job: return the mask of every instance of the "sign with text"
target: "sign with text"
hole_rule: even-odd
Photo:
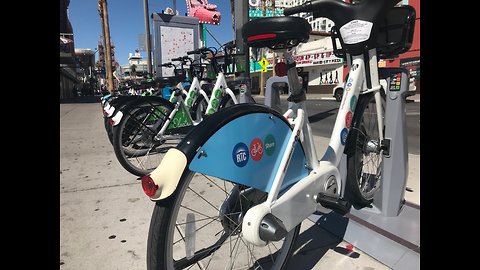
[[[319,65],[338,64],[342,64],[344,59],[336,57],[333,53],[334,52],[322,52],[324,53],[319,53],[293,56],[297,67],[306,66]]]

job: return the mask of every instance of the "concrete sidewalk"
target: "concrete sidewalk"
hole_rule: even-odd
[[[154,204],[143,193],[140,181],[128,172],[118,163],[105,131],[99,102],[72,103],[60,104],[60,269],[142,270],[146,269],[146,245],[150,218]],[[344,252],[347,243],[315,225],[307,219],[302,226],[302,232],[297,243],[299,247],[292,260],[292,270],[323,269],[390,269],[381,263],[355,248],[356,256],[350,256]],[[409,185],[413,187],[419,183],[419,169],[413,157],[410,161]],[[318,151],[321,152],[321,146],[328,142],[325,138],[316,137]],[[417,197],[412,195],[411,200],[415,202]]]

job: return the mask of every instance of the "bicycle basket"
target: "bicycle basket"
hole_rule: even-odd
[[[395,57],[399,54],[406,52],[410,49],[413,41],[414,30],[416,15],[415,9],[411,6],[405,4],[404,6],[394,7],[388,11],[379,29],[379,33],[377,37],[377,53],[380,59],[391,58]]]
[[[189,71],[191,73],[190,76],[193,80],[194,77],[200,78],[203,78],[204,69],[205,69],[203,64],[197,63],[193,64],[191,64]]]
[[[176,81],[181,82],[179,81],[184,81],[186,78],[186,74],[184,69],[179,68],[175,68],[174,71],[174,76]]]
[[[414,29],[416,16],[415,10],[412,6],[406,5],[395,7],[388,11],[379,26],[379,31],[377,35],[376,43],[378,59],[394,58],[400,54],[408,51],[411,47],[413,40]],[[340,58],[345,58],[345,51],[343,47],[344,45],[339,31],[335,25],[331,29],[331,36],[334,54]],[[342,45],[339,48],[337,44]]]

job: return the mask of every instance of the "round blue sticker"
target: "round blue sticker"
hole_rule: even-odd
[[[348,134],[348,132],[347,128],[343,128],[345,129],[342,129],[340,136],[342,146],[343,145],[347,144],[346,143],[347,138]]]
[[[249,151],[247,145],[243,144],[245,143],[239,142],[241,143],[237,143],[233,149],[232,154],[232,158],[236,166],[240,167],[244,167],[248,162],[249,156]]]

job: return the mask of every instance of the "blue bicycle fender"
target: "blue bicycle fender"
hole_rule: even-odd
[[[276,115],[268,113],[251,113],[233,119],[224,125],[205,141],[201,148],[196,151],[196,155],[192,158],[188,168],[192,171],[214,176],[228,181],[253,187],[265,192],[269,192],[289,138],[292,133],[291,127]],[[297,142],[280,191],[308,175],[308,171],[305,167],[306,161],[305,155],[301,144]]]

